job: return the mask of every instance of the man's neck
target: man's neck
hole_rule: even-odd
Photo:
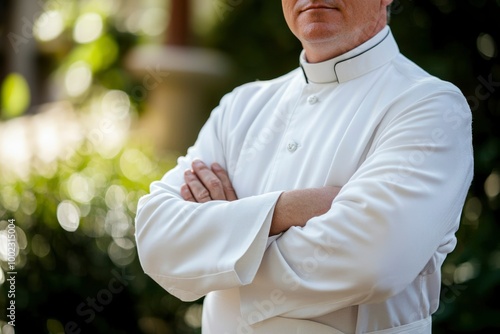
[[[386,25],[385,21],[380,24],[378,24],[373,28],[368,29],[366,28],[352,36],[343,36],[329,41],[313,43],[303,44],[307,61],[310,63],[316,63],[325,61],[337,57],[354,49],[377,35]]]

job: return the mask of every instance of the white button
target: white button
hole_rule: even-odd
[[[314,95],[310,95],[312,96],[309,96],[307,100],[309,104],[314,104],[318,102],[318,97]]]
[[[288,151],[293,153],[294,152],[297,150],[298,146],[299,145],[295,142],[292,142],[288,143],[287,147]]]

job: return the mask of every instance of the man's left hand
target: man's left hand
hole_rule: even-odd
[[[192,170],[185,170],[184,178],[186,183],[181,186],[180,193],[184,200],[193,202],[204,203],[213,200],[221,200],[232,201],[238,199],[228,175],[226,171],[217,163],[212,164],[209,168],[206,164],[199,160],[194,160],[192,164]]]

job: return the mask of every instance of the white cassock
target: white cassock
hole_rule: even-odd
[[[136,234],[139,257],[145,272],[171,294],[185,301],[196,300],[204,295],[203,334],[246,333],[431,333],[431,315],[440,304],[440,268],[447,254],[454,249],[461,211],[472,178],[471,113],[464,97],[455,86],[431,76],[400,54],[388,26],[372,39],[346,54],[322,63],[309,64],[301,54],[301,67],[277,79],[246,84],[226,95],[207,121],[194,145],[161,180],[152,184],[150,194],[140,199],[136,221]],[[274,207],[281,193],[286,190],[328,186],[343,187],[327,213],[309,220],[304,228],[294,227],[277,237],[268,237]],[[184,201],[179,194],[184,172],[196,157],[208,164],[218,162],[228,171],[239,200],[231,202],[213,201],[203,204]]]

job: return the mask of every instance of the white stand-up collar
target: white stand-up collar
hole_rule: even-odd
[[[399,53],[399,49],[396,43],[389,27],[387,26],[369,40],[357,47],[339,56],[320,63],[308,63],[305,56],[305,51],[302,51],[300,58],[300,65],[303,70],[306,82],[315,83],[328,83],[337,82],[342,83],[354,79],[382,66],[393,59]]]

